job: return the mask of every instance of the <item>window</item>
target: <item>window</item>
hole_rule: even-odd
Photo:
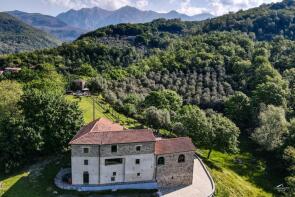
[[[123,159],[121,158],[117,158],[113,159],[105,159],[105,163],[106,167],[108,165],[115,165],[122,164],[123,163]]]
[[[89,184],[89,173],[87,172],[83,172],[83,183],[85,184]]]
[[[116,176],[116,172],[113,172],[113,176]]]
[[[136,164],[140,164],[140,159],[136,159],[135,162]]]
[[[88,165],[88,160],[84,160],[84,165]]]
[[[185,161],[185,157],[182,153],[181,155],[179,155],[178,159],[178,163],[184,163]]]
[[[136,151],[141,151],[141,146],[136,146]]]
[[[111,177],[111,181],[114,182],[115,181],[115,177]]]
[[[137,173],[137,176],[140,176],[140,173]]]
[[[157,163],[159,165],[164,165],[165,163],[164,157],[159,157]]]
[[[89,153],[89,148],[83,148],[83,153]]]
[[[117,152],[117,145],[112,145],[111,148],[111,152],[114,152],[112,153]]]

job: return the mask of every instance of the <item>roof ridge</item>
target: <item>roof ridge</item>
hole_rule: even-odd
[[[79,139],[87,134],[91,132],[94,127],[101,118],[97,118],[99,119],[96,119],[85,125],[80,129],[80,131],[84,128],[92,124],[93,123],[94,123],[90,130],[89,131],[82,134],[82,132],[80,136],[77,136],[77,138],[74,137],[77,135],[79,135],[80,132],[79,132],[73,137],[76,139],[73,139],[69,142],[71,143]]]
[[[173,138],[162,138],[157,140],[160,141],[164,141],[171,140],[175,140],[187,138],[191,140],[191,138],[189,137],[175,137]]]
[[[102,118],[100,118],[93,121],[97,121],[95,123],[89,131],[84,134],[88,133],[91,133],[93,129],[96,125],[101,119]]]

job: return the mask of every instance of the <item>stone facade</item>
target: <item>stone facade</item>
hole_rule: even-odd
[[[161,187],[170,187],[188,185],[192,184],[193,176],[194,156],[194,152],[192,151],[190,152],[169,154],[159,155],[156,156],[156,163],[160,157],[164,157],[164,164],[162,165],[157,164],[156,171],[156,180]],[[181,163],[178,162],[178,160],[180,155],[184,155],[185,161]]]
[[[84,184],[83,173],[87,172],[89,175],[89,185],[102,184],[107,184],[129,182],[134,182],[149,181],[154,180],[155,164],[155,158],[154,154],[155,142],[146,142],[144,143],[114,144],[112,145],[72,145],[71,150],[72,180],[72,184],[76,185],[80,185]],[[110,165],[106,165],[105,163],[107,159],[122,159],[122,163],[118,164]],[[117,146],[117,152],[112,152],[112,146]],[[84,148],[88,148],[88,152],[84,154]],[[87,165],[83,162],[87,159]],[[136,163],[136,160],[139,160],[139,163]],[[140,150],[136,148],[140,146]]]
[[[149,154],[154,153],[155,142],[146,142],[144,143],[137,143],[121,144],[117,144],[117,152],[112,152],[111,149],[112,145],[114,145],[115,144],[109,145],[101,145],[100,154],[101,157],[112,157],[119,156],[132,155],[145,154]],[[137,146],[141,146],[140,151],[137,151],[136,148]]]
[[[84,126],[73,138],[70,142],[71,148],[71,159],[72,185],[78,187],[82,185],[106,185],[120,183],[153,182],[157,181],[160,186],[164,187],[188,185],[192,183],[193,176],[194,156],[195,147],[190,138],[184,137],[165,139],[157,138],[151,130],[147,129],[133,129],[131,130],[125,129],[120,125],[105,118],[100,118]],[[158,162],[159,158],[163,161]]]
[[[98,157],[99,155],[99,145],[71,145],[71,156],[74,157]],[[83,148],[89,148],[89,152],[88,153],[84,153],[83,150]]]

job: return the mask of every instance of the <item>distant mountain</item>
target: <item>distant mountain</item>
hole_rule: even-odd
[[[142,23],[149,22],[153,20],[161,18],[170,19],[179,18],[185,21],[197,21],[204,20],[209,18],[213,18],[214,16],[208,13],[201,14],[192,16],[190,16],[173,11],[166,13],[159,13],[152,11],[143,11],[133,7],[126,6],[117,10],[111,11],[96,7],[92,8],[85,8],[78,10],[70,10],[64,13],[58,14],[57,18],[70,25],[79,28],[83,29],[92,30],[105,26],[113,24],[113,25],[121,23]]]
[[[55,17],[47,15],[40,14],[38,13],[28,13],[15,10],[17,11],[13,11],[7,12],[11,15],[16,17],[27,24],[32,26],[38,29],[40,29],[53,35],[59,39],[65,41],[70,41],[75,39],[79,37],[81,34],[86,32],[86,31],[79,28],[70,26],[64,22]]]
[[[24,51],[28,51],[45,48],[54,47],[62,43],[57,39],[50,35],[40,30],[38,30],[28,25],[16,18],[6,13],[0,12],[0,54],[10,53],[14,53]]]

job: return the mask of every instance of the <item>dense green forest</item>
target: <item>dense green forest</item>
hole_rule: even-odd
[[[279,166],[280,172],[286,178],[282,180],[289,189],[282,195],[294,197],[295,179],[295,74],[294,59],[295,43],[292,30],[295,22],[295,2],[286,0],[281,3],[266,5],[246,11],[242,11],[202,22],[182,22],[178,20],[165,20],[161,19],[145,24],[123,24],[102,28],[84,35],[74,42],[56,48],[20,54],[0,56],[0,67],[19,66],[23,69],[18,73],[6,73],[0,76],[2,84],[9,84],[2,92],[19,92],[18,96],[7,96],[8,103],[0,103],[0,110],[5,114],[0,122],[0,161],[9,161],[9,165],[0,167],[8,172],[14,168],[22,165],[25,161],[30,159],[27,155],[43,155],[66,148],[66,143],[73,133],[82,123],[76,105],[63,99],[63,92],[71,87],[71,80],[81,78],[87,80],[87,85],[94,94],[100,94],[117,110],[157,130],[165,129],[174,135],[191,137],[197,146],[229,153],[239,152],[239,141],[242,136],[254,142],[253,151],[263,152],[267,155],[273,155],[273,165]],[[25,143],[17,149],[10,145],[16,142]],[[19,128],[7,134],[11,127]],[[10,113],[17,114],[13,119]],[[54,118],[51,113],[62,119]],[[65,130],[71,131],[65,136]],[[11,157],[15,151],[19,153]],[[58,122],[59,127],[53,127]],[[25,146],[32,143],[35,146]],[[52,123],[47,125],[48,120]]]
[[[46,33],[36,29],[26,24],[14,17],[6,13],[0,13],[0,54],[15,53],[23,51],[31,51],[33,50],[53,47],[55,47],[62,43],[57,39],[50,35]]]

